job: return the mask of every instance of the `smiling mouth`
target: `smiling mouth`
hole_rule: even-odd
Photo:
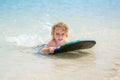
[[[58,41],[62,41],[62,39],[58,39]]]

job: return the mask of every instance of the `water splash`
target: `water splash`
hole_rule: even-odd
[[[42,39],[43,38],[39,39],[40,38],[36,35],[30,35],[25,34],[17,36],[12,36],[6,37],[6,41],[15,43],[17,46],[31,47],[33,47],[39,44],[40,43],[44,43]]]

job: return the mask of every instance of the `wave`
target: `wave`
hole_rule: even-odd
[[[6,37],[6,41],[14,43],[18,46],[31,47],[38,46],[36,45],[44,43],[44,40],[38,36],[36,35],[32,35],[25,34],[17,36],[12,36]]]

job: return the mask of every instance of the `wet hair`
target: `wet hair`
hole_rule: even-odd
[[[54,36],[53,36],[56,28],[62,28],[63,30],[64,32],[65,30],[65,34],[67,38],[68,36],[68,27],[65,23],[61,22],[58,23],[52,26],[51,34],[54,39]]]

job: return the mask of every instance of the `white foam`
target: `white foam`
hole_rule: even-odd
[[[41,39],[36,35],[30,35],[24,34],[22,35],[16,36],[12,36],[6,37],[6,40],[9,42],[13,42],[17,44],[15,45],[27,47],[32,47],[38,45],[39,43],[43,43],[42,37]]]

